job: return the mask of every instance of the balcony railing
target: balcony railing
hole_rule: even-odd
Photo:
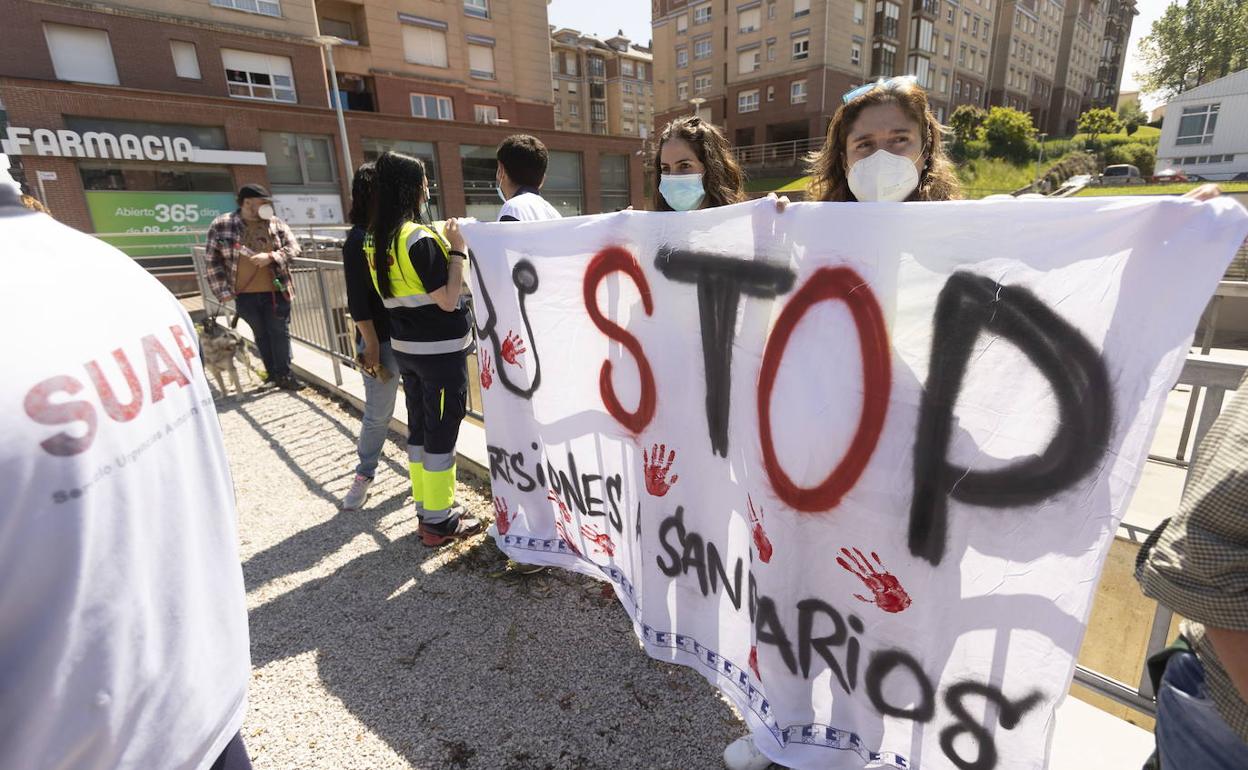
[[[740,166],[747,168],[776,167],[789,167],[801,165],[809,154],[820,149],[824,141],[822,137],[736,147],[731,148]]]

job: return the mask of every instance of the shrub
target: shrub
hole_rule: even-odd
[[[1136,166],[1143,176],[1150,176],[1154,173],[1156,158],[1156,148],[1139,143],[1129,143],[1115,146],[1110,148],[1104,153],[1105,165],[1128,164]]]
[[[990,156],[1002,158],[1018,163],[1027,162],[1031,156],[1032,139],[1035,129],[1030,115],[1011,108],[1001,107],[992,107],[983,125],[982,130]]]

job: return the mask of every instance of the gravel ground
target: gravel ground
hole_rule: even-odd
[[[243,565],[248,595],[253,673],[244,735],[257,770],[435,768],[508,770],[721,769],[720,751],[745,729],[729,705],[696,672],[650,660],[640,649],[623,608],[590,578],[558,570],[525,577],[507,570],[507,560],[485,536],[437,551],[420,546],[407,486],[405,452],[390,441],[365,511],[339,512],[337,503],[352,479],[359,416],[311,388],[295,394],[276,392],[217,402],[237,492]],[[493,516],[486,484],[461,473],[459,499],[484,519]]]

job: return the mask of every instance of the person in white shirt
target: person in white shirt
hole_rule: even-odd
[[[219,424],[201,362],[193,324],[179,302],[153,277],[117,249],[21,206],[5,155],[0,155],[0,252],[6,276],[0,284],[0,322],[5,329],[39,329],[39,334],[12,334],[4,345],[6,373],[0,382],[0,641],[0,768],[78,770],[247,770],[251,766],[240,734],[250,673],[249,642],[233,488]]]
[[[540,140],[530,135],[518,134],[507,137],[501,142],[496,152],[497,164],[496,178],[499,195],[503,202],[498,221],[533,221],[559,219],[561,215],[551,204],[541,197],[540,190],[544,182],[549,158],[548,150]]]

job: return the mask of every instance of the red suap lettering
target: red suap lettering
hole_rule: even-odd
[[[170,330],[173,336],[175,344],[188,366],[188,373],[193,374],[194,370],[193,362],[198,356],[188,337],[185,329],[180,325],[171,325]]]
[[[882,310],[865,280],[849,267],[819,268],[796,293],[781,313],[765,346],[757,391],[760,441],[765,469],[775,492],[790,507],[802,512],[818,512],[833,509],[856,483],[874,451],[882,431],[891,391],[891,352]],[[850,311],[859,335],[863,369],[863,404],[856,432],[843,459],[823,481],[813,487],[799,487],[788,475],[781,465],[775,450],[771,420],[771,398],[778,372],[788,343],[797,325],[810,308],[822,301],[844,301]]]
[[[599,381],[602,399],[609,414],[625,427],[635,434],[641,433],[654,417],[657,399],[654,375],[640,343],[634,336],[604,316],[597,304],[596,292],[601,281],[614,272],[622,272],[632,278],[640,293],[646,315],[653,315],[653,302],[649,285],[639,264],[632,254],[622,247],[608,247],[599,252],[590,262],[584,277],[584,300],[588,315],[596,327],[608,338],[620,344],[632,354],[638,367],[641,392],[637,409],[631,412],[624,408],[616,395],[612,382],[613,363],[606,361],[602,364]]]
[[[65,430],[41,442],[40,446],[51,455],[62,457],[72,456],[85,451],[91,446],[97,429],[97,417],[95,408],[87,400],[53,400],[54,395],[74,396],[85,388],[79,380],[66,375],[59,375],[45,380],[33,386],[24,399],[24,410],[31,419],[42,425],[56,426],[83,423],[86,429],[82,436],[74,436]]]
[[[168,385],[176,383],[180,386],[185,386],[189,384],[189,380],[177,367],[174,361],[166,349],[154,335],[145,335],[142,339],[151,390],[151,400],[153,404],[162,400],[164,396],[164,388]]]
[[[130,400],[124,404],[119,401],[112,387],[99,364],[93,360],[85,364],[85,368],[95,388],[106,414],[116,422],[127,422],[135,418],[143,407],[143,395],[138,378],[123,349],[117,348],[112,352],[112,356],[130,392]]]

